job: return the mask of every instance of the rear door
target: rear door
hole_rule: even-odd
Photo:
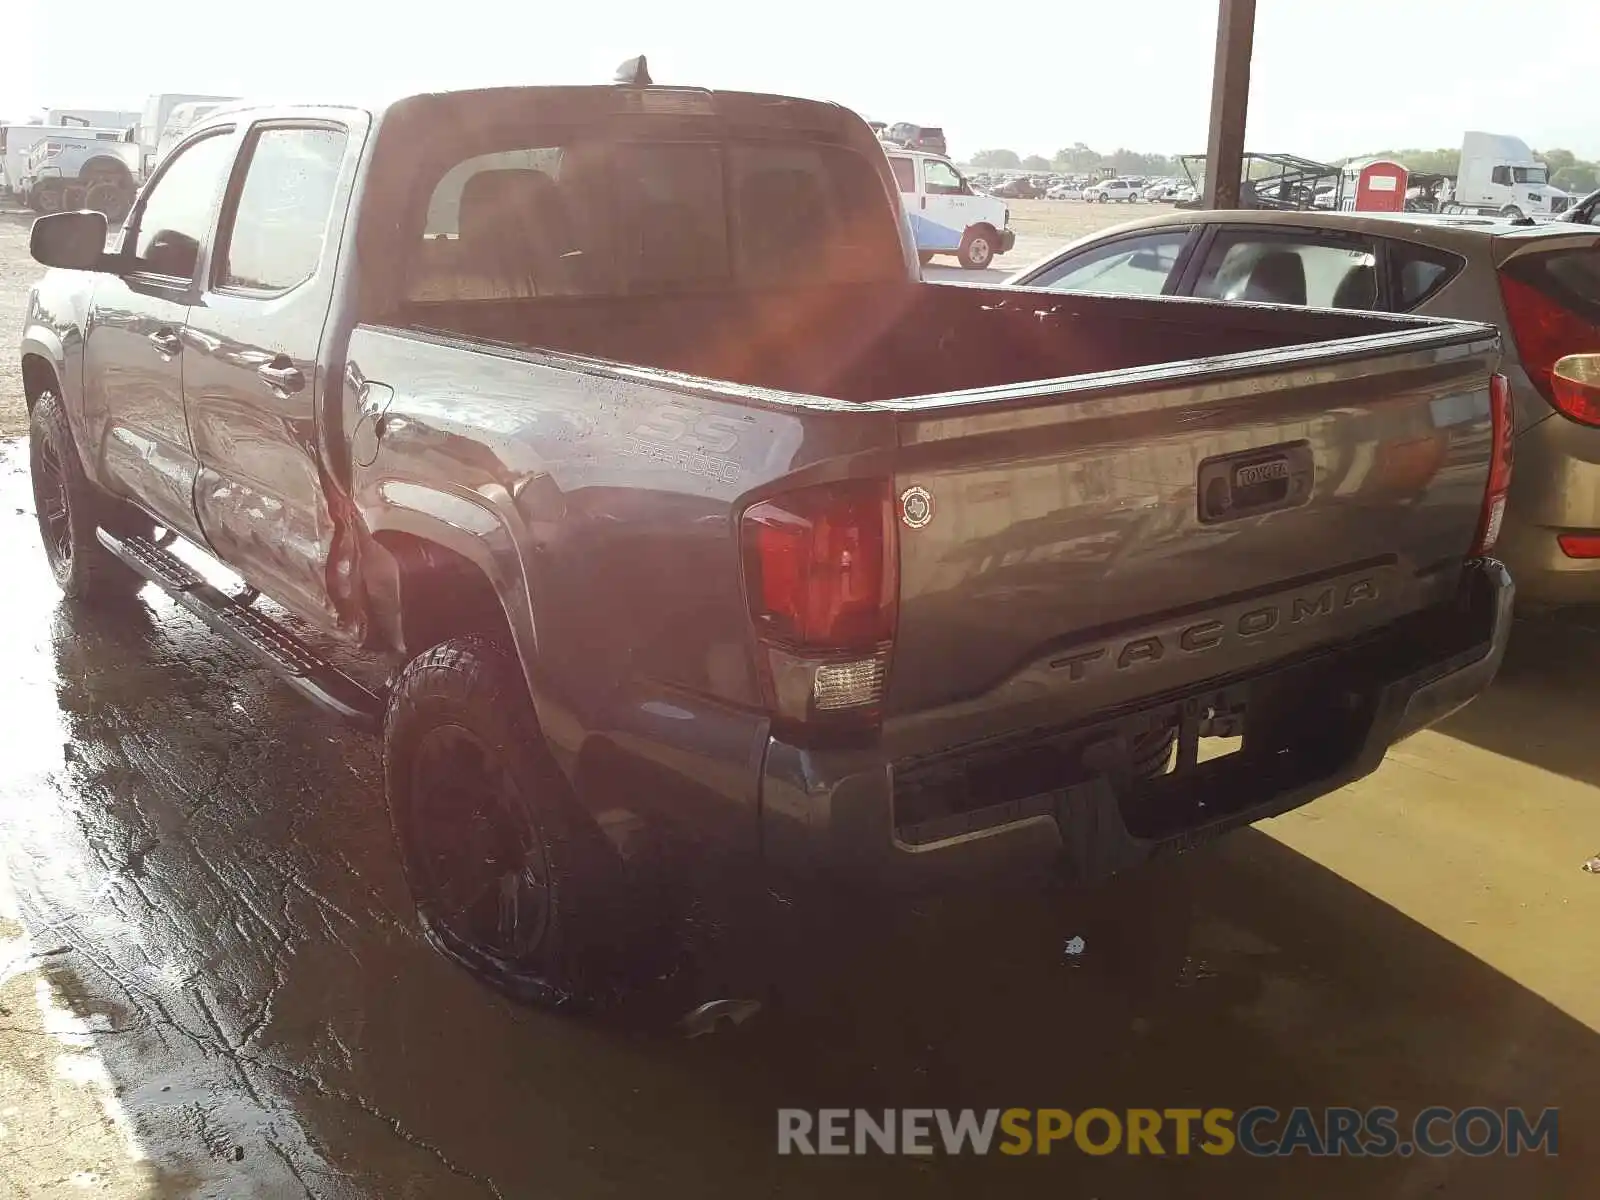
[[[336,533],[318,449],[317,411],[327,381],[320,359],[333,293],[336,259],[366,119],[339,109],[324,117],[261,121],[249,128],[227,194],[203,292],[188,316],[191,352],[184,378],[185,401],[200,469],[194,499],[204,538],[218,556],[265,593],[314,620],[338,621],[327,575]]]

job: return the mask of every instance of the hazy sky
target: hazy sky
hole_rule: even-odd
[[[644,51],[659,82],[761,90],[836,100],[871,118],[943,125],[958,157],[994,145],[1049,155],[1065,144],[1171,152],[1204,150],[1216,16],[1214,0],[1010,0],[1002,4],[907,0],[892,5],[828,0],[770,5],[711,0],[609,0],[547,4],[516,0],[341,4],[336,0],[192,0],[140,18],[126,0],[76,0],[68,6],[21,0],[25,11],[8,21],[7,53],[0,77],[0,117],[19,121],[47,106],[139,109],[148,92],[177,91],[315,100],[479,84],[605,82],[618,61]],[[1564,147],[1600,159],[1600,104],[1596,104],[1600,9],[1586,0],[1259,0],[1248,137],[1250,148],[1328,157],[1383,148],[1454,146],[1468,127],[1519,136],[1538,148]]]

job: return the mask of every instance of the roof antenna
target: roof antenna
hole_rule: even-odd
[[[648,71],[646,56],[641,55],[623,62],[617,69],[614,81],[619,84],[634,86],[652,86],[652,80]]]

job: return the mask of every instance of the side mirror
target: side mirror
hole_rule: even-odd
[[[64,269],[93,271],[105,269],[108,228],[107,219],[102,213],[89,211],[50,214],[36,218],[31,228],[30,251],[33,258],[42,265]]]
[[[1588,423],[1600,423],[1600,353],[1566,355],[1555,363],[1552,372],[1552,388],[1557,404],[1564,412]]]

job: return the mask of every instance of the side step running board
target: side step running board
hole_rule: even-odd
[[[175,601],[234,644],[252,652],[301,694],[331,711],[347,723],[366,732],[376,732],[382,727],[383,699],[322,658],[289,630],[206,582],[182,561],[143,537],[120,538],[98,528],[97,539],[111,553],[139,575],[164,589]]]

